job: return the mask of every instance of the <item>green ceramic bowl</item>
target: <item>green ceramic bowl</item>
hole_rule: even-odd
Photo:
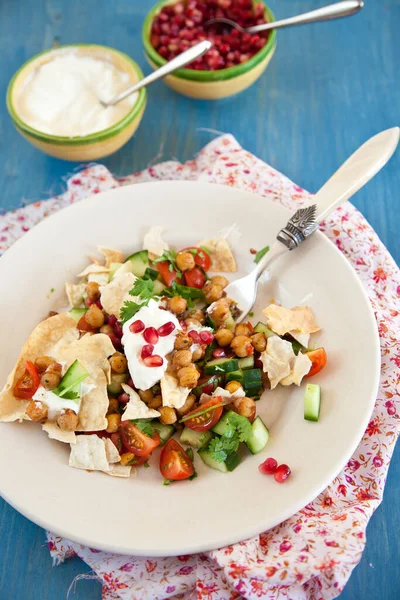
[[[245,89],[257,80],[267,67],[274,53],[276,46],[276,31],[272,29],[266,45],[246,62],[233,67],[212,71],[202,71],[184,68],[163,79],[170,87],[179,92],[190,97],[205,99],[217,99],[233,95]],[[156,50],[151,44],[150,39],[151,27],[155,17],[165,5],[173,4],[180,0],[160,0],[148,14],[143,25],[142,35],[146,58],[155,70],[167,62]],[[265,5],[265,16],[268,21],[274,21],[274,15],[267,5]]]
[[[146,102],[146,92],[144,88],[139,91],[138,99],[126,116],[109,128],[85,136],[67,137],[46,134],[29,126],[18,113],[16,101],[26,79],[36,68],[52,59],[59,53],[70,51],[71,49],[84,55],[99,58],[105,58],[110,61],[120,70],[129,73],[132,83],[143,78],[143,73],[137,64],[127,55],[112,48],[104,46],[88,44],[78,44],[65,46],[45,51],[36,55],[21,66],[10,81],[7,92],[7,107],[17,131],[37,148],[50,155],[61,159],[73,161],[85,161],[95,160],[116,152],[120,148],[132,137],[138,126],[144,113]]]

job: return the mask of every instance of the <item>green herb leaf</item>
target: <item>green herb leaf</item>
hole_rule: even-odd
[[[244,442],[248,441],[252,435],[252,427],[250,421],[245,417],[237,414],[232,411],[229,415],[228,422],[228,427],[226,431],[227,435],[231,438],[234,438],[237,434],[239,441]]]
[[[143,467],[145,468],[149,468],[150,466],[148,462],[144,462],[146,463],[143,463]]]
[[[261,260],[267,253],[270,249],[269,245],[267,245],[256,253],[254,260],[254,261],[257,265]]]
[[[172,250],[165,250],[163,254],[159,257],[153,260],[154,263],[163,262],[167,261],[172,263],[175,264],[177,255],[176,251]]]
[[[175,482],[175,481],[170,479],[164,478],[163,485],[166,486],[167,486]]]
[[[190,447],[185,450],[185,451],[188,456],[191,460],[192,462],[194,459],[193,449]]]
[[[197,301],[205,301],[204,293],[199,289],[186,286],[178,284],[175,280],[170,287],[164,290],[163,294],[168,297],[179,296],[186,299],[190,308]]]
[[[210,453],[213,459],[217,462],[224,462],[229,455],[230,454],[238,449],[239,443],[239,438],[240,437],[236,436],[229,438],[224,435],[224,436],[213,438],[210,443],[207,449]]]
[[[188,478],[190,481],[194,479],[198,476],[197,471],[194,471],[192,475]]]
[[[133,296],[139,296],[142,300],[150,299],[154,294],[154,282],[150,279],[142,279],[138,278],[135,282],[133,287],[130,291],[129,294]]]
[[[155,430],[151,423],[151,420],[145,419],[139,419],[131,421],[131,422],[142,431],[142,432],[151,437],[155,432]]]
[[[192,418],[200,416],[209,412],[210,411],[225,405],[223,403],[219,403],[219,404],[214,405],[202,410],[201,409],[201,404],[199,408],[199,409],[196,413],[190,414],[191,413],[188,414],[180,420],[180,422],[184,422],[191,419]]]
[[[124,323],[131,319],[142,307],[148,305],[149,299],[148,300],[138,304],[138,303],[131,301],[126,301],[121,308],[120,313],[120,320]]]
[[[80,397],[80,393],[77,391],[71,390],[69,391],[68,391],[62,395],[62,398],[70,400],[78,400]],[[53,391],[54,393],[54,390]]]

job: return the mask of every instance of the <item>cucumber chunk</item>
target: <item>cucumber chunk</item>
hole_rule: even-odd
[[[269,329],[266,325],[261,322],[258,322],[254,328],[254,331],[257,333],[263,333],[265,334],[267,338],[276,335],[274,332]]]
[[[53,390],[53,393],[63,398],[77,400],[80,396],[80,383],[89,376],[88,372],[78,360],[75,360],[73,364],[69,367],[60,382],[57,388]]]
[[[232,381],[236,381],[242,384],[243,384],[243,377],[244,379],[243,371],[239,370],[235,371],[232,371],[226,374],[226,382]]]
[[[149,268],[149,259],[147,250],[143,250],[133,254],[128,257],[125,261],[126,262],[130,261],[132,265],[132,271],[135,276],[142,278],[145,273],[147,268]]]
[[[147,268],[146,269],[144,275],[144,279],[149,279],[153,281],[155,281],[157,278],[159,274],[158,271],[149,267]]]
[[[228,471],[231,472],[240,464],[241,460],[241,459],[240,455],[236,452],[232,452],[227,458],[225,462]]]
[[[86,308],[72,308],[69,312],[68,314],[78,323],[81,317],[86,313],[88,309]]]
[[[161,422],[157,421],[152,421],[151,424],[152,426],[159,434],[161,442],[160,446],[164,446],[169,439],[173,436],[176,430],[174,426],[173,425],[163,424]]]
[[[254,366],[254,355],[238,359],[239,367],[241,370],[252,369]]]
[[[219,358],[208,362],[205,366],[205,373],[210,375],[214,374],[218,374],[225,373],[233,371],[237,371],[239,367],[238,359],[234,358]]]
[[[229,424],[229,419],[230,415],[235,411],[229,411],[224,414],[218,422],[212,429],[213,432],[218,434],[219,435],[224,435],[228,428]]]
[[[197,432],[185,427],[182,431],[180,438],[180,443],[183,445],[188,445],[198,450],[208,445],[212,437],[211,431]]]
[[[250,438],[246,443],[248,448],[252,454],[256,454],[262,450],[266,445],[268,441],[269,437],[269,432],[267,428],[260,417],[258,415],[252,424],[252,434]]]
[[[166,287],[161,281],[157,280],[156,280],[154,282],[154,295],[159,296],[163,294],[164,289],[166,289]]]
[[[207,449],[203,449],[198,451],[198,453],[202,461],[209,467],[216,470],[226,473],[234,470],[238,465],[242,461],[238,453],[234,452],[228,456],[225,462],[219,462],[215,460]]]
[[[243,372],[243,387],[246,395],[251,396],[259,395],[262,389],[262,375],[260,369],[249,369],[244,371]]]
[[[107,391],[109,394],[116,395],[120,394],[123,390],[121,384],[127,382],[129,377],[128,373],[119,374],[115,373],[111,373],[111,381],[107,386]]]
[[[319,418],[321,401],[321,389],[319,385],[310,383],[306,385],[305,393],[304,398],[304,419],[311,421],[318,422]]]
[[[116,262],[110,264],[109,281],[112,281],[114,278],[116,271],[124,264],[122,263]]]

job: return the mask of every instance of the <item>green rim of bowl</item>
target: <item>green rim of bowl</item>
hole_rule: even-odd
[[[20,118],[12,102],[12,93],[14,84],[17,78],[28,65],[39,58],[49,53],[55,53],[70,48],[102,49],[106,52],[118,54],[123,59],[132,66],[138,76],[139,80],[143,78],[143,74],[139,66],[127,55],[113,48],[101,45],[93,44],[69,44],[46,50],[37,54],[24,63],[16,72],[12,78],[7,88],[6,101],[8,111],[17,129],[35,139],[52,144],[70,146],[86,145],[103,141],[108,139],[118,134],[137,117],[145,106],[146,102],[146,91],[143,87],[139,92],[137,101],[125,117],[110,127],[85,136],[76,136],[72,137],[62,136],[57,136],[44,133],[31,127]]]
[[[276,31],[272,30],[268,38],[267,44],[246,62],[236,66],[214,71],[201,71],[183,68],[175,72],[172,76],[185,79],[202,82],[210,82],[227,80],[241,75],[252,69],[267,57],[270,52],[274,50],[276,43]],[[160,0],[147,15],[142,28],[142,37],[146,55],[158,68],[168,62],[157,52],[150,42],[150,32],[152,23],[155,17],[165,5],[174,4],[180,0]],[[263,2],[265,9],[265,14],[269,22],[275,20],[274,15],[268,6]]]

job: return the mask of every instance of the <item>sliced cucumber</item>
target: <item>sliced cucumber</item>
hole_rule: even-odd
[[[76,359],[73,364],[69,367],[60,382],[57,388],[53,390],[53,393],[63,398],[77,400],[80,396],[80,383],[90,375],[82,364]]]
[[[110,264],[109,281],[111,281],[114,277],[117,270],[121,267],[123,263],[115,262],[117,263],[112,263]]]
[[[224,324],[223,327],[228,329],[232,331],[234,331],[236,324],[231,313],[230,314],[227,320]],[[212,318],[208,313],[207,320],[207,324],[211,326],[213,329],[217,330],[219,326]]]
[[[111,381],[107,386],[107,390],[109,394],[116,395],[122,393],[123,390],[121,384],[127,382],[129,377],[129,373],[118,374],[116,373],[112,373],[111,376]]]
[[[204,393],[211,394],[219,386],[222,381],[222,377],[214,375],[204,379],[198,386],[192,389],[192,393],[198,398]]]
[[[87,312],[88,309],[86,308],[72,308],[69,312],[68,314],[77,322],[79,322],[79,321],[83,315]]]
[[[254,355],[238,359],[239,367],[241,370],[252,369],[254,366]]]
[[[266,445],[268,441],[269,437],[269,432],[267,428],[260,417],[258,415],[252,424],[252,435],[246,443],[248,448],[252,454],[256,454],[262,450]]]
[[[241,460],[241,459],[240,455],[236,452],[232,452],[227,458],[225,462],[228,471],[231,472],[240,464]]]
[[[218,422],[212,429],[213,432],[218,434],[219,435],[224,435],[228,428],[229,423],[229,419],[230,415],[235,411],[229,411],[224,414]]]
[[[262,387],[262,375],[260,369],[249,369],[243,372],[243,387],[245,391],[246,395],[250,396],[259,395],[261,391]]]
[[[143,250],[138,252],[137,252],[128,257],[125,261],[126,262],[130,261],[132,264],[132,271],[135,276],[142,278],[145,273],[147,268],[149,268],[149,259],[147,250]]]
[[[254,328],[254,331],[257,333],[263,333],[265,334],[267,338],[276,335],[274,332],[269,329],[266,325],[261,322],[258,322]]]
[[[304,398],[304,419],[307,420],[317,422],[319,419],[321,399],[321,387],[317,384],[307,384],[306,386]]]
[[[199,456],[206,465],[211,468],[225,473],[232,471],[236,468],[241,461],[240,456],[235,452],[228,456],[225,462],[219,462],[215,460],[207,449],[203,449],[198,451]]]
[[[149,267],[147,268],[146,269],[144,275],[144,279],[149,279],[155,281],[157,278],[159,274],[158,271]]]
[[[180,443],[184,445],[188,445],[194,448],[199,450],[204,447],[208,445],[212,437],[211,431],[197,432],[185,427],[182,431],[180,438]]]
[[[164,289],[166,289],[166,287],[161,281],[157,280],[156,280],[154,282],[154,295],[159,296],[163,294]]]
[[[208,362],[205,366],[205,374],[218,374],[225,373],[233,371],[237,371],[239,367],[238,359],[234,358],[219,358]]]
[[[243,384],[243,380],[244,374],[243,376],[243,371],[239,370],[235,371],[233,371],[226,374],[226,382],[232,381],[236,381],[242,384]]]
[[[173,425],[163,424],[161,422],[157,421],[152,421],[151,424],[154,429],[158,432],[161,440],[161,446],[165,445],[168,440],[173,436],[176,431],[175,427]]]

